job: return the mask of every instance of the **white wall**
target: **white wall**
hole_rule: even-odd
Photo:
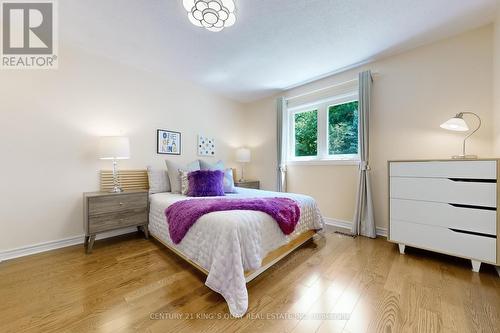
[[[98,170],[110,165],[96,158],[97,136],[123,134],[131,138],[132,159],[121,163],[121,168],[144,168],[149,163],[161,168],[166,157],[155,154],[155,130],[159,128],[181,131],[183,135],[183,156],[170,158],[188,162],[196,157],[196,137],[198,133],[216,136],[218,144],[216,157],[232,163],[234,148],[247,144],[253,148],[252,162],[248,169],[249,177],[260,179],[265,189],[274,189],[276,182],[276,137],[275,96],[243,106],[220,97],[176,78],[164,78],[71,48],[66,45],[60,45],[60,69],[53,71],[1,71],[0,76],[0,150],[1,154],[0,191],[0,221],[3,231],[0,235],[0,251],[75,236],[82,234],[82,192],[96,190],[98,186]],[[377,225],[383,227],[387,224],[387,190],[386,163],[388,159],[445,157],[460,152],[460,135],[439,130],[438,125],[456,112],[469,109],[481,114],[486,126],[471,140],[469,151],[485,156],[493,153],[493,95],[497,96],[496,115],[500,114],[498,88],[493,89],[493,63],[496,63],[496,83],[500,82],[498,55],[493,62],[493,44],[499,51],[498,23],[495,32],[490,26],[389,58],[288,91],[287,96],[353,78],[361,69],[370,68],[381,73],[375,82],[372,130],[372,160]],[[356,166],[297,166],[290,168],[289,189],[316,197],[325,216],[347,220],[352,219]]]
[[[0,191],[0,222],[2,229],[0,233],[0,251],[83,234],[82,192],[98,190],[98,169],[110,168],[110,164],[97,159],[96,152],[97,136],[122,134],[130,137],[132,158],[121,163],[121,168],[145,168],[148,163],[163,168],[165,155],[156,155],[156,129],[163,128],[182,132],[182,156],[169,158],[187,162],[196,158],[196,137],[198,133],[213,136],[217,139],[217,158],[232,162],[235,147],[241,146],[242,110],[240,105],[174,78],[164,78],[85,53],[81,50],[61,45],[59,70],[45,71],[1,71],[0,76],[0,150],[1,154]]]
[[[374,83],[371,123],[371,161],[376,221],[378,227],[386,227],[388,217],[387,206],[387,161],[394,159],[448,158],[461,152],[461,135],[440,129],[439,125],[458,112],[470,110],[480,114],[484,124],[480,132],[471,139],[468,145],[468,152],[491,157],[493,150],[493,128],[492,99],[493,27],[490,25],[467,33],[397,55],[285,92],[284,96],[291,96],[355,78],[360,70],[369,69],[380,72]],[[326,217],[352,221],[357,179],[357,166],[291,166],[288,173],[288,191],[310,194],[316,198],[323,213]],[[276,134],[275,97],[246,105],[247,122],[250,126],[248,139],[257,160],[249,168],[249,175],[262,180],[265,188],[274,189],[276,180],[275,162],[276,150],[275,146]]]
[[[495,129],[495,153],[500,156],[500,1],[498,1],[497,7],[497,11],[496,20],[494,26],[494,34],[493,38],[494,50],[493,64],[494,68],[493,96],[494,109]]]

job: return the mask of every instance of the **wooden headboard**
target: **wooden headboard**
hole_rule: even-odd
[[[149,189],[147,170],[119,170],[118,173],[119,182],[121,187],[124,191],[135,190],[145,190]],[[100,190],[104,192],[110,191],[113,186],[113,179],[111,170],[100,170]]]
[[[118,172],[119,182],[121,187],[124,191],[137,190],[148,190],[149,186],[147,170],[143,169],[144,170],[119,170]],[[113,187],[112,170],[100,170],[100,190],[104,192],[110,191]],[[233,178],[236,183],[237,180],[236,169],[233,168]]]

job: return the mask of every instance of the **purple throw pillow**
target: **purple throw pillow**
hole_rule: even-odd
[[[189,187],[188,192],[188,196],[196,197],[219,196],[224,196],[224,172],[220,170],[199,170],[188,173],[188,177]]]

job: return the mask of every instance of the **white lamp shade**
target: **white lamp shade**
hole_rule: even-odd
[[[457,117],[453,117],[444,123],[440,125],[441,128],[454,131],[468,131],[469,129],[468,125],[466,123],[463,118]]]
[[[247,163],[251,161],[251,153],[250,149],[246,148],[241,148],[236,151],[236,161],[242,163]]]
[[[107,137],[101,137],[99,141],[99,159],[130,159],[130,146],[128,137],[116,136],[109,136]]]

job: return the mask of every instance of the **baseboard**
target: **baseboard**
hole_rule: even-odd
[[[346,229],[350,231],[352,227],[352,222],[339,219],[324,217],[323,218],[325,224],[339,228]],[[377,236],[386,237],[387,237],[387,229],[385,228],[376,227],[376,232]]]
[[[52,250],[75,245],[83,244],[84,240],[84,235],[80,235],[59,240],[46,242],[9,250],[0,251],[0,262],[3,261]],[[115,230],[97,235],[96,240],[108,238],[137,231],[136,226],[122,229]],[[341,228],[351,230],[352,222],[343,220],[324,217],[325,224]],[[376,227],[376,234],[379,236],[387,237],[387,229]]]
[[[0,262],[3,261],[16,258],[57,249],[80,244],[84,244],[84,235],[80,235],[59,240],[46,242],[22,247],[9,250],[0,251]],[[137,227],[130,227],[122,229],[115,230],[99,234],[96,236],[96,240],[104,239],[137,231]]]

